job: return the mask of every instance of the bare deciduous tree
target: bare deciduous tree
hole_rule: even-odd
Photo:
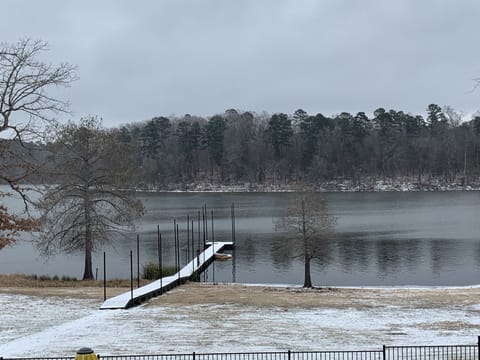
[[[311,272],[310,267],[312,259],[325,254],[326,248],[333,235],[334,228],[336,223],[336,218],[329,213],[326,202],[321,193],[309,190],[302,186],[295,195],[292,201],[292,205],[284,210],[280,217],[275,222],[275,229],[288,234],[288,241],[284,245],[289,247],[292,256],[304,258],[304,287],[312,288]]]
[[[67,63],[57,65],[39,60],[40,54],[47,50],[47,44],[42,41],[34,41],[30,39],[24,39],[14,44],[0,43],[0,183],[6,184],[23,199],[26,211],[27,207],[27,198],[25,190],[21,186],[35,170],[35,166],[29,157],[29,150],[25,147],[24,142],[38,139],[42,126],[51,121],[52,115],[68,111],[68,103],[52,96],[48,92],[53,88],[67,86],[76,79],[75,72],[75,67]],[[3,204],[0,208],[0,248],[14,242],[16,234],[20,231],[25,231],[33,229],[35,225],[34,220],[13,213]],[[0,190],[0,197],[11,196],[10,192]],[[17,150],[19,145],[23,147],[22,151]]]
[[[122,232],[133,225],[133,220],[143,214],[143,204],[135,198],[135,178],[132,168],[131,154],[129,146],[117,141],[117,134],[102,128],[99,120],[93,116],[81,120],[79,125],[72,123],[59,127],[58,138],[52,146],[51,172],[55,177],[55,185],[49,186],[37,205],[42,215],[42,229],[37,244],[44,256],[61,252],[68,253],[83,251],[85,255],[85,263],[83,279],[93,279],[92,252],[111,240],[113,234]]]

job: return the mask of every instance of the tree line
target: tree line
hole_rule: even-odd
[[[445,184],[458,183],[465,185],[475,181],[480,173],[480,115],[466,121],[463,114],[451,108],[432,104],[426,107],[426,115],[413,115],[404,111],[376,109],[370,117],[363,112],[353,114],[346,112],[331,116],[309,114],[300,108],[291,115],[282,113],[273,114],[246,112],[231,109],[208,118],[188,115],[171,118],[160,116],[147,121],[121,126],[118,130],[118,140],[131,146],[139,186],[163,188],[170,184],[180,185],[199,182],[207,182],[215,184],[292,184],[300,181],[317,184],[322,182],[350,180],[356,185],[373,180],[396,179],[402,177],[414,178],[418,186],[436,180]]]

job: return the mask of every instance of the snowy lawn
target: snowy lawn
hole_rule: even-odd
[[[313,308],[249,306],[238,304],[145,305],[127,310],[97,310],[102,303],[96,300],[0,294],[0,357],[70,356],[83,346],[91,347],[100,355],[178,353],[203,352],[236,352],[286,350],[339,350],[380,349],[382,344],[394,345],[474,344],[480,332],[480,305],[457,306],[449,305],[440,307],[399,306],[369,299],[369,306],[348,308],[320,307]]]

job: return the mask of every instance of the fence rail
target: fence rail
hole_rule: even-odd
[[[382,360],[383,350],[378,350],[374,351],[326,351],[304,352],[295,352],[291,351],[283,352],[261,352],[239,353],[199,353],[167,355],[158,355],[154,356],[148,355],[110,356],[101,356],[101,360]]]
[[[479,346],[467,345],[457,345],[453,346],[414,346],[392,347],[385,347],[385,359],[388,360],[438,360],[436,359],[445,360],[479,360]]]
[[[145,355],[120,355],[104,356],[98,355],[99,360],[480,360],[480,335],[476,345],[450,345],[428,346],[385,346],[380,350],[338,351],[322,351],[300,352],[291,351],[279,352],[256,352],[234,353],[203,353],[175,354]],[[9,358],[0,356],[0,360],[71,360],[75,356],[65,357],[47,357]]]

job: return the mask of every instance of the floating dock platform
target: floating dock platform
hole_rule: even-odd
[[[233,247],[233,242],[215,242],[213,243],[206,243],[206,249],[183,267],[180,271],[173,275],[156,280],[144,286],[137,288],[106,300],[100,308],[101,310],[108,309],[125,309],[139,305],[151,298],[159,296],[173,288],[185,282],[193,276],[201,273],[215,260],[215,253],[221,253],[222,251]]]

